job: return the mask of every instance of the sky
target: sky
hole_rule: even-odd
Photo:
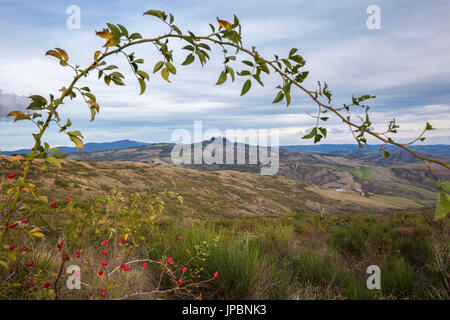
[[[14,123],[5,115],[12,110],[23,110],[30,102],[28,95],[37,94],[47,97],[70,83],[74,73],[67,67],[61,67],[56,59],[45,55],[46,51],[56,47],[63,48],[69,55],[69,62],[83,66],[90,65],[94,51],[103,47],[104,40],[95,35],[107,22],[124,24],[130,32],[140,32],[145,38],[167,33],[167,28],[154,17],[141,15],[145,10],[158,9],[174,15],[177,26],[184,32],[189,30],[198,35],[209,35],[209,22],[217,26],[216,17],[231,21],[235,13],[241,22],[244,47],[255,47],[260,54],[269,59],[275,54],[285,57],[294,46],[307,62],[303,70],[311,72],[304,85],[314,91],[318,81],[326,81],[333,94],[333,105],[338,106],[351,101],[351,97],[369,93],[378,97],[369,103],[374,130],[383,131],[393,117],[401,127],[397,139],[404,142],[414,138],[429,121],[436,129],[430,132],[425,144],[450,143],[450,1],[380,0],[328,0],[306,1],[297,0],[247,1],[150,1],[138,0],[116,1],[44,1],[0,0],[0,150],[12,150],[31,147],[34,141],[31,135],[37,129],[24,121]],[[146,142],[171,142],[171,133],[177,129],[191,130],[195,121],[202,121],[204,129],[279,129],[280,145],[311,144],[300,137],[314,126],[315,120],[307,114],[316,112],[315,104],[299,91],[292,91],[292,105],[272,104],[280,79],[274,75],[264,78],[264,89],[254,82],[250,92],[240,98],[244,78],[218,86],[214,85],[223,67],[222,51],[214,46],[210,62],[203,67],[197,62],[186,67],[180,66],[187,54],[180,41],[173,41],[174,59],[178,72],[170,84],[151,72],[155,63],[161,59],[154,46],[148,45],[132,48],[134,53],[145,61],[144,68],[151,76],[146,93],[139,96],[139,86],[123,56],[108,57],[107,62],[118,65],[125,76],[126,87],[107,86],[94,75],[82,80],[79,86],[89,86],[96,97],[101,109],[95,121],[90,122],[90,111],[81,98],[67,101],[59,110],[62,119],[71,118],[72,128],[82,131],[86,142],[105,142],[128,139]],[[353,143],[351,133],[332,115],[326,124],[330,134],[322,143]],[[44,140],[55,146],[72,144],[68,138],[52,126]],[[80,29],[67,28],[68,9],[73,4],[80,8]],[[380,29],[369,29],[367,7],[377,5],[380,10]],[[238,62],[234,65],[239,71],[243,65]]]

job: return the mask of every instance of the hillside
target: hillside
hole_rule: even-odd
[[[404,163],[401,159],[380,165],[377,161],[371,161],[370,157],[366,159],[354,158],[353,153],[343,155],[318,153],[284,149],[280,149],[280,168],[278,174],[296,183],[304,183],[319,187],[322,193],[327,192],[327,197],[338,198],[350,196],[359,199],[373,200],[396,207],[432,207],[435,202],[434,183],[430,174],[424,165],[420,163]],[[127,161],[147,163],[155,165],[173,166],[171,158],[172,144],[155,144],[141,147],[90,153],[79,153],[69,155],[69,159],[93,161]],[[225,170],[253,173],[259,175],[260,167],[256,164],[248,164],[242,165],[233,164],[213,165],[183,165],[183,167],[200,171],[214,171],[221,172]],[[436,166],[436,173],[443,179],[450,179],[448,171]],[[246,146],[246,158],[248,163],[248,146]],[[209,143],[204,142],[203,148]]]
[[[397,196],[370,196],[364,197],[354,193],[345,193],[306,184],[297,179],[290,179],[280,175],[262,176],[258,173],[239,172],[227,170],[207,172],[165,165],[154,165],[137,162],[99,162],[64,160],[61,169],[53,168],[41,173],[36,166],[31,169],[30,176],[42,194],[46,195],[51,199],[60,199],[69,196],[73,198],[88,198],[107,193],[114,188],[122,191],[137,192],[152,188],[159,189],[169,187],[184,197],[184,206],[175,210],[181,210],[184,215],[200,217],[229,217],[245,215],[278,215],[290,212],[307,213],[319,212],[323,210],[330,214],[390,212],[405,208],[418,208],[431,202],[416,199],[416,201]],[[9,170],[5,164],[1,166],[3,177]],[[3,179],[0,185],[4,186],[7,180]]]

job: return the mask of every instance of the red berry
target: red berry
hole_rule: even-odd
[[[182,240],[182,237],[180,236],[179,235],[178,240]]]
[[[106,262],[105,260],[103,263],[102,261],[102,266],[107,266],[108,264],[107,260]]]
[[[12,173],[8,175],[9,180],[10,179],[12,179],[17,175],[15,173]]]
[[[27,267],[29,267],[33,265],[34,263],[35,262],[31,261],[27,263]]]
[[[33,284],[31,282],[27,282],[27,285],[30,286]]]
[[[45,284],[44,282],[44,288],[48,288],[50,286],[50,282],[46,282]]]
[[[64,241],[62,241],[58,244],[57,245],[57,246],[59,250],[60,252],[64,243]]]
[[[10,245],[9,248],[9,250],[11,250],[15,249],[15,246],[14,245]]]
[[[128,266],[124,268],[124,271],[129,271],[130,269]]]
[[[142,267],[143,267],[144,270],[147,266],[147,263],[144,263]]]
[[[108,242],[108,240],[106,240],[102,242],[101,245],[103,246],[107,246]]]
[[[13,228],[17,226],[17,224],[15,221],[13,224],[12,222],[9,226],[9,228]]]
[[[104,249],[102,252],[103,255],[107,255],[107,253]]]
[[[167,264],[171,264],[173,262],[173,258],[172,257],[168,258],[167,263]]]
[[[22,220],[23,225],[24,224],[26,224],[30,221],[27,219],[26,219]]]
[[[105,293],[102,292],[100,295],[102,296],[100,297],[105,297]]]
[[[220,273],[216,272],[214,274],[214,278],[217,278],[219,274]]]
[[[66,200],[70,202],[71,200],[72,202],[72,198],[70,197],[66,197]]]
[[[184,273],[188,270],[187,269],[185,266],[182,270],[183,274]]]
[[[106,291],[106,288],[102,288],[101,290],[102,292]]]
[[[182,282],[181,278],[179,281],[178,279],[178,285],[181,286],[183,282]]]
[[[24,244],[22,247],[22,250],[26,250],[27,248],[26,244],[25,246]]]
[[[125,238],[121,238],[122,243],[123,242],[126,242]]]
[[[98,272],[99,276],[102,276],[104,272],[102,270]]]
[[[57,201],[53,201],[51,204],[51,207],[55,207],[57,203],[55,202]]]
[[[123,269],[126,267],[125,263],[122,263],[120,267]]]

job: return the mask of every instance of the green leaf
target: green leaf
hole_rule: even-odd
[[[130,39],[141,39],[142,37],[143,36],[139,33],[134,33],[130,35]]]
[[[251,67],[254,67],[254,64],[252,62],[245,60],[241,62]]]
[[[318,134],[316,134],[314,138],[314,144],[318,142],[322,139],[322,135]]]
[[[181,30],[175,25],[172,25],[173,31],[174,29],[176,33],[177,31],[177,34],[181,36],[182,34]]]
[[[450,181],[442,181],[444,182],[440,182],[439,184],[441,188],[447,192],[449,192],[450,194]]]
[[[82,133],[78,130],[74,130],[74,131],[69,132],[66,134],[73,136],[77,136],[83,138],[83,137]]]
[[[195,51],[195,47],[191,45],[188,45],[182,48],[182,49],[186,50]]]
[[[118,67],[114,65],[109,65],[109,66],[103,69],[103,71],[108,70],[117,69]]]
[[[227,66],[225,67],[227,71],[230,75],[232,79],[233,83],[235,79],[235,73],[233,69],[231,67]]]
[[[199,47],[201,47],[209,51],[211,51],[211,49],[207,44],[203,43],[199,43],[198,46]]]
[[[163,68],[161,71],[161,75],[163,78],[164,79],[168,82],[170,82],[169,77],[169,70],[167,68]]]
[[[96,111],[94,107],[90,107],[91,114],[91,118],[90,120],[91,122],[95,119]]]
[[[450,211],[450,197],[447,193],[443,192],[439,192],[438,197],[438,203],[436,207],[435,216],[434,220],[439,220],[445,217]]]
[[[164,65],[164,62],[162,61],[160,61],[156,63],[153,70],[153,73],[155,73],[161,69]]]
[[[427,122],[426,125],[425,131],[426,129],[427,131],[430,130],[434,130],[434,129],[431,124]]]
[[[325,128],[321,128],[323,127],[319,128],[319,130],[322,134],[325,139],[327,135],[327,129]]]
[[[128,38],[128,31],[123,25],[119,24],[117,26],[119,27],[122,33],[122,35],[123,35]]]
[[[96,102],[96,98],[95,95],[91,94],[93,93],[86,92],[82,94],[86,96],[89,98],[93,101]]]
[[[167,61],[165,64],[169,72],[175,75],[176,73],[176,69],[173,65],[173,64]]]
[[[27,108],[27,110],[42,110],[44,106],[39,103],[36,102],[32,102]]]
[[[310,139],[314,137],[317,133],[317,127],[316,127],[312,129],[310,133],[302,137],[302,139]]]
[[[195,56],[193,54],[189,54],[186,58],[186,60],[181,64],[184,65],[188,65],[192,63],[195,59]]]
[[[383,149],[384,156],[384,160],[388,159],[390,155],[390,153],[388,151],[384,150]]]
[[[28,98],[32,99],[32,101],[41,105],[45,105],[47,104],[47,100],[43,97],[39,95],[33,95]]]
[[[299,49],[293,48],[292,48],[289,53],[289,57],[292,57],[298,50]]]
[[[223,84],[227,79],[227,73],[224,71],[222,71],[220,75],[216,84],[217,85]]]
[[[150,10],[146,11],[143,15],[151,15],[159,18],[165,20],[167,16],[166,15],[163,11],[157,10]]]
[[[242,96],[244,95],[250,90],[251,86],[251,80],[249,79],[247,79],[242,88],[241,95]]]
[[[46,159],[49,163],[53,164],[59,168],[61,168],[61,162],[57,159],[53,157],[49,157]]]
[[[277,95],[273,101],[272,103],[277,103],[281,101],[284,97],[284,93],[281,91],[279,91]]]
[[[113,77],[112,80],[116,85],[123,86],[125,85],[123,81],[119,78],[117,77]]]
[[[137,74],[143,78],[149,80],[149,75],[145,72],[141,70],[137,70],[139,71],[136,71],[136,75]]]
[[[145,92],[146,86],[144,79],[139,78],[138,80],[140,85],[140,90],[141,88],[140,95],[141,95]]]

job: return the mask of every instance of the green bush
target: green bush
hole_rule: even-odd
[[[365,243],[367,236],[359,229],[355,226],[349,227],[341,229],[332,234],[331,238],[331,242],[334,247],[338,250],[344,253],[348,253],[356,256],[360,256],[365,247]]]
[[[413,298],[414,293],[418,277],[412,266],[405,261],[404,259],[400,258],[395,258],[389,262],[385,268],[381,268],[381,283],[382,291],[385,296],[391,295],[397,298]]]

